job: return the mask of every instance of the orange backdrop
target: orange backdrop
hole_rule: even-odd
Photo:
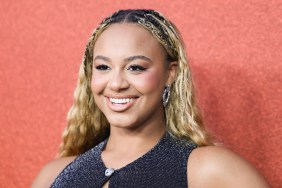
[[[2,1],[0,3],[0,120],[0,187],[29,187],[34,177],[46,162],[55,157],[61,138],[61,133],[66,123],[65,118],[68,110],[72,103],[73,92],[76,82],[79,67],[87,40],[91,33],[93,28],[106,16],[120,8],[152,8],[164,13],[168,17],[179,27],[187,46],[187,51],[197,87],[199,99],[205,116],[207,125],[226,146],[239,153],[251,162],[266,176],[273,186],[278,188],[282,184],[281,171],[282,147],[281,148],[282,130],[281,126],[282,120],[282,54],[281,49],[282,43],[282,1],[267,0],[192,0],[186,1],[182,0],[145,0],[141,1],[133,0],[129,1],[121,0],[87,0],[83,1],[65,0],[60,1],[56,0],[30,0]]]

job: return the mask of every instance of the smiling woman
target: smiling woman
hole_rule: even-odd
[[[116,127],[133,128],[137,130],[142,130],[146,132],[152,129],[160,126],[164,129],[164,123],[163,125],[164,116],[161,97],[166,84],[171,85],[177,66],[176,62],[165,62],[165,50],[154,37],[151,33],[140,26],[128,23],[119,23],[111,26],[101,34],[96,43],[94,49],[94,57],[92,77],[91,87],[95,101],[98,107],[106,117],[111,126],[111,134],[114,135]],[[169,63],[169,69],[164,65]],[[162,135],[164,130],[160,131]]]
[[[32,187],[159,187],[221,187],[269,187],[263,177],[246,161],[231,151],[218,146],[214,146],[212,139],[205,129],[195,101],[193,86],[182,40],[175,26],[167,19],[158,12],[151,10],[121,10],[107,18],[96,28],[87,45],[83,62],[81,66],[74,104],[68,115],[68,125],[64,133],[60,153],[60,158],[49,163],[39,174]]]

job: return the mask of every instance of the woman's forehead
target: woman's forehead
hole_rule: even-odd
[[[152,33],[140,25],[139,24],[125,23],[117,23],[110,26],[104,31],[101,34],[98,38],[94,46],[94,52],[101,52],[126,50],[129,51],[144,51],[164,54],[164,49],[158,41],[153,35]]]
[[[101,33],[96,42],[97,43],[100,41],[113,42],[111,41],[121,40],[125,40],[126,38],[130,38],[130,40],[135,42],[144,39],[149,39],[149,41],[146,40],[146,41],[143,40],[144,44],[145,42],[149,43],[148,42],[152,43],[153,42],[157,42],[157,41],[151,33],[146,29],[141,26],[141,25],[133,23],[117,23],[110,25],[106,30]]]

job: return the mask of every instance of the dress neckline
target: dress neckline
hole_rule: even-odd
[[[145,158],[150,155],[161,146],[164,141],[169,137],[169,133],[167,132],[164,133],[164,134],[158,142],[148,151],[138,158],[122,167],[117,169],[113,169],[112,167],[107,167],[102,159],[101,155],[107,143],[108,139],[108,138],[102,142],[99,148],[98,155],[98,160],[100,164],[101,164],[104,169],[112,169],[116,172],[117,172],[128,169],[132,167],[137,163],[144,159]]]

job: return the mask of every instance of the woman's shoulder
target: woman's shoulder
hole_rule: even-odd
[[[44,166],[35,179],[31,187],[34,188],[43,188],[47,187],[49,188],[52,183],[62,170],[76,158],[76,156],[71,156],[69,157],[64,157],[53,160],[49,162]]]
[[[216,188],[225,187],[250,187],[263,188],[270,187],[265,179],[252,165],[240,156],[234,152],[224,147],[220,146],[205,146],[194,149],[189,158],[188,163],[188,179],[190,187],[218,187]]]

